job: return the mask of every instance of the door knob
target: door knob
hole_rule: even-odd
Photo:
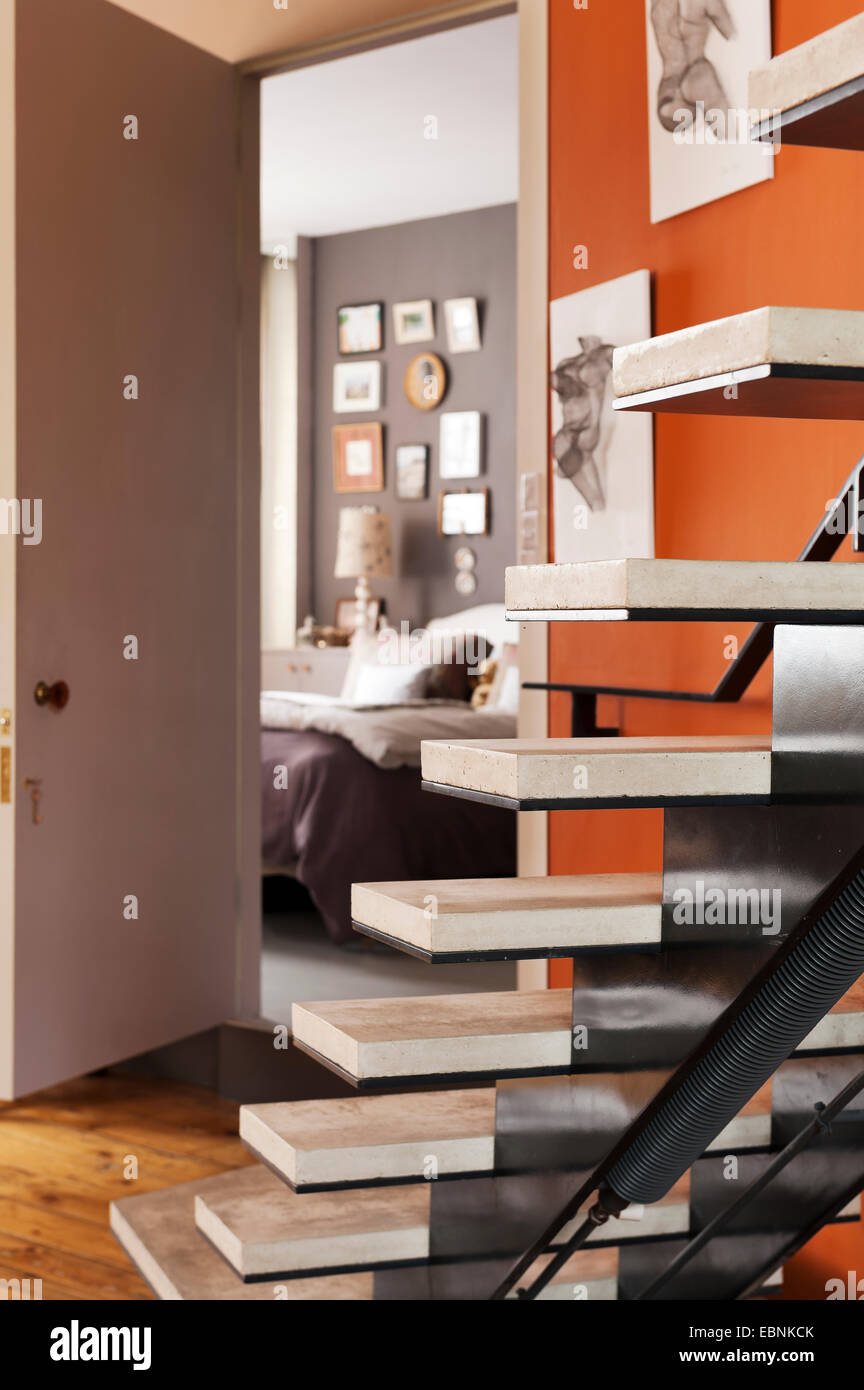
[[[50,685],[44,681],[39,681],[34,690],[34,700],[40,707],[48,705],[58,711],[63,709],[69,701],[69,688],[65,681],[58,681]]]

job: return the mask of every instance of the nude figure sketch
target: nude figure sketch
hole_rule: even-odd
[[[662,76],[658,92],[658,118],[669,133],[676,129],[680,121],[674,113],[687,109],[694,116],[699,102],[704,103],[704,110],[729,111],[729,101],[715,67],[704,55],[712,24],[726,41],[736,38],[735,25],[725,0],[652,0],[651,20],[663,65]]]
[[[604,405],[607,382],[611,371],[614,348],[597,336],[580,337],[581,354],[558,362],[550,377],[551,385],[561,404],[563,422],[553,439],[553,453],[560,475],[571,481],[591,511],[603,511],[606,505],[606,473],[604,423]]]

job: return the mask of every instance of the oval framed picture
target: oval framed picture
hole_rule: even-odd
[[[408,364],[404,378],[404,388],[407,399],[416,408],[424,411],[432,409],[439,405],[443,399],[447,386],[447,374],[444,362],[435,353],[425,352],[416,355]]]

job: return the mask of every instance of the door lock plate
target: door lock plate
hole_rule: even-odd
[[[12,751],[10,747],[6,746],[0,749],[0,804],[11,804],[11,767]]]

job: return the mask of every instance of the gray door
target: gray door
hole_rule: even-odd
[[[0,973],[9,1007],[0,1035],[0,1088],[4,1095],[24,1093],[217,1024],[232,1013],[235,955],[237,671],[237,92],[233,67],[100,0],[20,0],[15,7],[15,221],[17,497],[41,504],[41,536],[0,536],[2,575],[15,574],[14,649],[7,619],[0,658],[0,705],[11,708],[12,805],[0,805],[0,852],[14,869],[13,888],[0,898]],[[34,688],[63,681],[70,692],[65,709],[35,702]],[[4,683],[14,663],[14,697]]]

